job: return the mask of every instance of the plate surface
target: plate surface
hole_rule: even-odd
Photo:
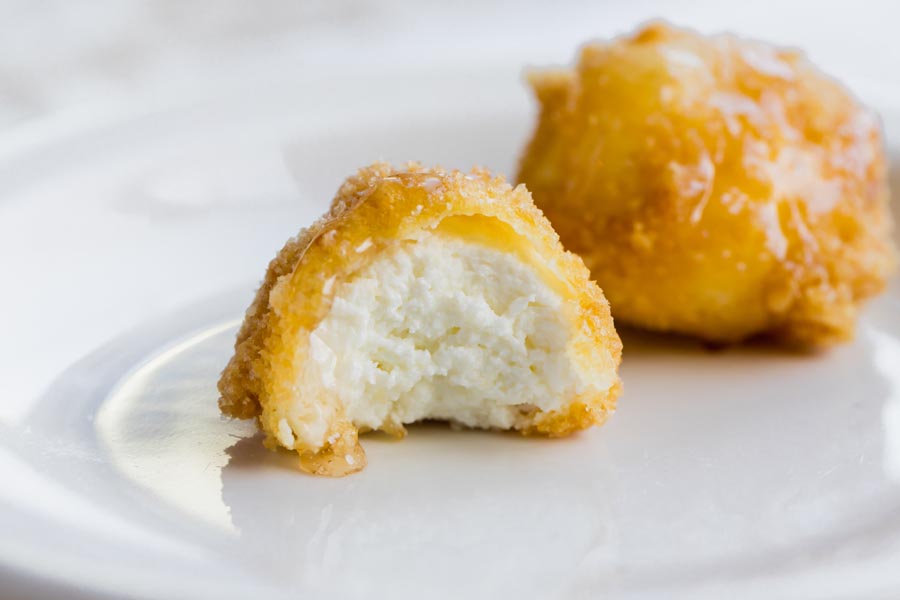
[[[343,177],[372,159],[415,160],[463,168],[479,163],[508,174],[531,125],[531,109],[514,69],[442,69],[302,80],[261,97],[250,88],[221,99],[93,115],[76,121],[47,121],[6,142],[0,165],[0,256],[29,256],[3,265],[3,278],[20,283],[18,304],[29,306],[22,318],[7,318],[3,360],[16,371],[0,409],[0,582],[9,597],[215,598],[370,597],[650,597],[896,597],[900,592],[900,329],[900,288],[897,284],[867,308],[855,342],[818,355],[797,355],[759,346],[712,352],[685,341],[623,331],[625,395],[608,426],[563,440],[544,440],[431,426],[414,427],[402,443],[375,435],[363,439],[371,464],[360,474],[340,480],[315,479],[297,472],[293,455],[264,451],[252,425],[219,417],[215,381],[230,353],[236,327],[267,261],[287,238],[320,213]],[[892,105],[881,106],[890,140],[900,129]],[[73,365],[70,356],[98,347]]]
[[[625,331],[627,357],[622,369],[627,392],[614,419],[604,428],[562,440],[523,439],[513,435],[455,431],[436,425],[414,427],[402,443],[380,435],[364,438],[371,465],[361,474],[336,481],[300,475],[293,454],[264,451],[252,424],[225,420],[217,414],[215,380],[230,351],[246,292],[224,293],[124,336],[68,369],[29,414],[11,454],[39,472],[55,489],[75,497],[68,531],[54,531],[60,542],[92,542],[104,563],[43,540],[33,542],[45,563],[105,585],[121,583],[150,597],[175,597],[187,590],[210,597],[238,597],[251,590],[270,589],[276,598],[327,592],[342,597],[366,597],[375,589],[389,589],[396,597],[447,596],[589,597],[604,591],[627,597],[711,595],[728,592],[803,594],[889,593],[900,583],[891,563],[900,556],[900,298],[896,288],[869,309],[855,343],[818,356],[792,355],[760,347],[711,352],[687,342]],[[27,539],[37,525],[18,523]],[[177,578],[159,580],[170,568],[180,571]]]

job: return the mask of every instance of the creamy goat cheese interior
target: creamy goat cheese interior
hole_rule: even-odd
[[[305,367],[317,369],[318,385],[337,397],[350,421],[358,428],[382,429],[384,424],[405,424],[427,419],[447,420],[478,428],[511,428],[525,415],[559,409],[563,398],[571,398],[588,385],[574,367],[567,345],[571,325],[565,321],[564,299],[542,279],[538,272],[515,254],[435,232],[413,242],[399,242],[395,248],[383,252],[352,279],[337,286],[330,311],[310,334],[310,358]],[[325,431],[314,426],[306,431]]]

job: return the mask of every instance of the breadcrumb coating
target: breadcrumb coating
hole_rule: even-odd
[[[683,333],[718,343],[736,342],[760,334],[803,347],[826,345],[851,338],[861,303],[882,290],[895,263],[884,148],[878,119],[839,84],[821,73],[799,53],[725,35],[708,37],[655,22],[626,38],[583,46],[575,68],[531,73],[529,79],[541,108],[537,128],[521,160],[518,181],[526,183],[568,249],[580,254],[604,290],[618,321],[650,329]]]
[[[515,426],[521,433],[560,436],[603,422],[613,410],[621,385],[616,373],[622,350],[607,303],[580,258],[563,250],[556,234],[523,185],[513,188],[503,179],[478,168],[470,173],[425,168],[413,162],[400,170],[379,162],[350,177],[338,191],[327,214],[288,242],[272,261],[237,336],[234,354],[219,380],[220,407],[224,414],[239,418],[257,418],[271,448],[281,445],[298,451],[304,471],[337,477],[364,468],[366,457],[358,442],[359,428],[347,418],[340,400],[324,393],[322,389],[302,389],[298,374],[315,367],[310,358],[310,335],[329,313],[337,289],[372,261],[402,241],[407,242],[439,227],[446,234],[520,253],[565,298],[571,314],[569,353],[581,369],[602,374],[608,383],[601,389],[588,389],[562,403],[560,410],[547,412],[523,409],[528,418]],[[297,414],[328,415],[328,429],[321,444],[311,444],[296,423]],[[403,435],[403,424],[385,423],[379,428],[395,435]]]

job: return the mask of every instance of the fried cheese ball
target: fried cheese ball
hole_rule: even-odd
[[[376,163],[345,181],[325,217],[288,242],[272,262],[239,332],[234,353],[219,382],[221,411],[233,417],[257,418],[271,448],[280,446],[298,451],[304,471],[336,477],[362,469],[367,462],[357,433],[378,429],[402,437],[405,424],[426,420],[449,421],[466,427],[498,429],[560,437],[603,422],[614,408],[620,385],[617,371],[622,349],[605,299],[579,257],[564,251],[548,221],[535,207],[525,186],[514,187],[480,169],[467,174],[412,165],[400,170]]]
[[[580,254],[605,292],[617,321],[653,330],[686,333],[716,343],[732,343],[760,334],[803,347],[826,345],[851,338],[861,302],[881,291],[894,264],[884,149],[878,119],[836,82],[815,69],[801,54],[725,35],[709,37],[655,23],[624,39],[584,46],[574,69],[536,72],[529,77],[541,107],[537,129],[521,160],[518,180],[526,184],[569,250]]]

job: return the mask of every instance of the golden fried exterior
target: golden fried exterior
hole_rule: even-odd
[[[482,240],[532,256],[576,308],[572,347],[579,356],[590,357],[594,368],[607,370],[614,375],[614,384],[603,393],[574,398],[565,411],[534,415],[532,422],[521,433],[560,436],[603,422],[613,410],[621,386],[615,373],[621,358],[621,344],[614,327],[607,302],[579,257],[564,251],[548,221],[536,207],[524,186],[512,187],[501,177],[494,177],[482,169],[469,173],[424,168],[416,163],[399,170],[379,162],[350,177],[338,192],[328,213],[285,245],[272,262],[238,333],[234,355],[219,379],[220,409],[227,415],[239,418],[257,418],[271,448],[281,443],[278,433],[286,414],[300,406],[311,412],[336,410],[324,446],[310,447],[297,437],[293,449],[299,452],[303,469],[321,475],[343,475],[363,468],[366,457],[358,443],[358,429],[341,414],[340,402],[333,398],[315,397],[297,386],[298,374],[307,366],[309,335],[328,312],[336,289],[381,253],[400,241],[414,238],[417,231],[433,229],[451,221],[456,234]],[[470,231],[465,231],[467,221],[450,217],[473,217]],[[401,425],[392,427],[388,434],[404,434]]]
[[[529,78],[541,107],[537,129],[521,161],[518,180],[527,185],[568,249],[581,255],[608,297],[617,320],[645,328],[693,335],[714,342],[729,343],[762,333],[801,346],[825,345],[851,337],[860,303],[882,290],[894,263],[883,143],[878,121],[839,84],[820,73],[800,53],[724,36],[709,37],[657,23],[613,43],[585,45],[574,69],[533,73]]]

